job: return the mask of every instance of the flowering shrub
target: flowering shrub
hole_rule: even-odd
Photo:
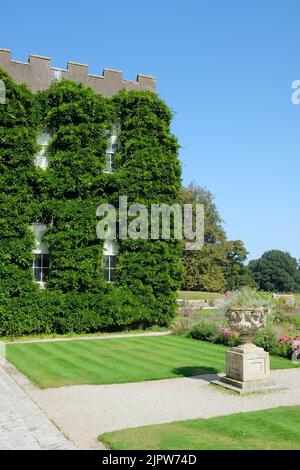
[[[297,351],[295,350],[299,349],[300,345],[300,338],[298,335],[294,340],[292,344],[293,351]]]
[[[220,327],[214,322],[206,320],[202,320],[192,327],[188,335],[194,339],[206,341],[217,344],[222,344],[230,346],[236,346],[238,343],[238,336],[236,333],[232,332],[230,328],[222,326]]]
[[[179,319],[177,319],[172,323],[170,328],[172,332],[172,334],[179,335],[187,335],[187,333],[192,327],[193,323],[193,319],[190,315],[189,317],[183,317]]]
[[[285,336],[281,336],[278,342],[278,344],[279,354],[284,357],[290,357],[292,353],[293,352],[292,347],[293,338],[291,336],[287,336],[283,335]]]
[[[219,331],[220,335],[219,336],[220,343],[225,345],[232,346],[236,346],[239,342],[238,338],[238,334],[232,331],[231,328],[227,327],[221,327]]]
[[[267,327],[257,331],[254,336],[253,341],[253,343],[257,346],[262,348],[266,351],[267,351],[271,354],[278,354],[278,341],[276,333],[273,328],[269,324]]]
[[[294,338],[290,335],[289,336],[285,335],[281,336],[278,342],[278,344],[279,354],[284,357],[290,358],[293,352],[297,350],[300,346],[300,337],[299,335]]]
[[[226,329],[226,327],[222,327],[221,329],[220,327],[220,332],[225,336],[229,336],[231,333],[231,328],[227,327]]]

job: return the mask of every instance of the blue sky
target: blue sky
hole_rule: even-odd
[[[300,258],[299,234],[300,228],[299,207],[300,203],[299,188],[300,107],[291,103],[291,82],[300,78],[300,2],[296,0],[214,0],[153,0],[149,2],[138,0],[116,1],[86,0],[82,3],[67,0],[53,0],[49,2],[13,0],[0,6],[0,47],[11,49],[14,59],[26,62],[29,52],[52,57],[53,66],[65,67],[68,59],[89,64],[89,72],[99,74],[106,67],[123,70],[125,78],[134,80],[138,72],[156,76],[160,95],[176,113],[172,129],[182,145],[180,155],[183,166],[183,180],[186,185],[193,179],[214,193],[229,238],[243,240],[250,253],[249,259],[258,257],[266,250],[276,248],[291,252],[295,257]]]

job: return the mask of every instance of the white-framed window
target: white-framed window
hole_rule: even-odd
[[[42,148],[36,153],[34,163],[35,161],[35,166],[45,170],[48,168],[48,163],[46,154],[47,148],[48,145],[51,138],[50,134],[46,132],[39,134],[37,141],[38,145]]]
[[[108,147],[106,151],[106,165],[104,171],[106,173],[113,173],[115,169],[115,154],[117,150],[117,135],[119,127],[119,126],[116,125],[114,129],[110,135],[109,140]]]
[[[114,282],[116,278],[116,269],[118,250],[118,245],[116,241],[105,240],[104,242],[103,249],[103,258],[102,263],[104,275],[105,280],[108,282]]]
[[[49,274],[50,268],[50,263],[49,254],[34,254],[35,258],[33,262],[33,267],[34,277],[36,281],[40,286],[41,287],[45,287],[45,283]]]
[[[48,246],[43,239],[44,235],[47,230],[47,224],[35,223],[32,227],[34,232],[35,240],[35,246],[33,252],[34,253],[33,268],[34,278],[41,288],[45,288],[45,283],[49,274],[50,268],[50,260]]]

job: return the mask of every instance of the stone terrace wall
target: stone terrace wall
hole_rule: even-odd
[[[34,92],[48,88],[53,80],[69,79],[82,84],[91,88],[96,92],[108,96],[112,96],[121,89],[132,90],[130,89],[147,90],[155,92],[156,88],[156,79],[149,76],[138,74],[136,81],[123,80],[123,72],[110,69],[104,69],[103,76],[93,75],[88,74],[88,65],[72,62],[68,62],[67,69],[60,69],[52,67],[50,58],[34,55],[30,55],[27,63],[12,60],[10,51],[6,49],[0,49],[0,67],[7,71],[11,77],[15,82],[20,84],[24,83]]]

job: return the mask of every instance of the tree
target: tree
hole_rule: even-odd
[[[199,186],[194,180],[186,188],[182,186],[181,190],[180,199],[182,204],[204,204],[205,208],[205,223],[204,232],[205,243],[213,244],[219,242],[224,241],[226,238],[225,232],[221,225],[223,221],[220,216],[215,203],[213,194],[208,190]]]
[[[216,291],[232,290],[245,285],[253,285],[254,282],[249,273],[248,268],[244,265],[247,255],[247,251],[242,241],[230,241],[226,239],[226,234],[222,226],[222,220],[215,204],[213,194],[206,189],[201,187],[192,181],[187,188],[182,187],[181,194],[181,200],[182,204],[204,204],[205,212],[204,237],[205,244],[201,250],[197,251],[185,251],[183,258],[183,262],[185,269],[185,275],[183,288],[187,289],[209,291]]]
[[[300,291],[300,273],[299,264],[296,259],[292,257],[289,253],[278,250],[271,250],[264,253],[260,259],[253,260],[248,264],[253,277],[261,290],[269,291],[288,292],[296,292]]]
[[[225,255],[225,264],[224,268],[227,285],[227,290],[235,290],[239,288],[244,286],[257,287],[256,283],[252,277],[249,268],[244,264],[246,260],[248,253],[242,241],[240,239],[235,241],[227,241],[224,243]]]

